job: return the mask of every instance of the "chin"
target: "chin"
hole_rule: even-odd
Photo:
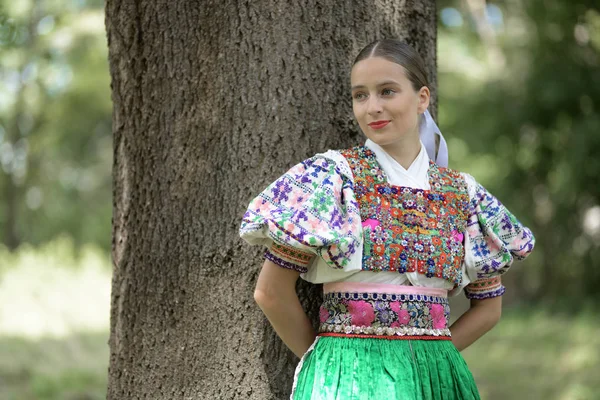
[[[382,134],[378,135],[368,134],[370,135],[365,135],[366,137],[376,144],[380,146],[386,146],[394,143],[400,140],[400,138],[396,137],[389,137],[388,135]]]
[[[418,133],[414,133],[402,132],[403,133],[387,131],[389,132],[375,132],[369,129],[369,134],[366,134],[363,129],[363,134],[369,139],[379,146],[387,146],[402,143],[411,143],[413,138],[419,141],[419,137]]]

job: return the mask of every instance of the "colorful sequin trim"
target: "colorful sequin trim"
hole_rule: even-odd
[[[467,212],[469,199],[466,182],[459,173],[446,168],[441,168],[431,161],[428,173],[431,190],[426,190],[397,186],[389,184],[384,172],[379,165],[373,152],[364,145],[340,152],[348,161],[354,176],[355,192],[359,207],[363,229],[363,270],[376,271],[418,272],[429,277],[443,278],[458,287],[462,277],[461,269],[464,257],[464,248],[463,241],[468,219]]]
[[[492,291],[477,293],[471,293],[466,290],[465,291],[465,296],[470,299],[475,299],[480,300],[497,297],[504,295],[504,294],[506,290],[504,286],[501,286],[501,287]]]
[[[500,276],[496,276],[494,277],[485,279],[481,279],[471,283],[465,287],[465,294],[467,298],[474,299],[482,299],[500,296],[504,294],[506,288],[502,285]]]
[[[408,301],[423,301],[431,303],[445,304],[448,302],[446,297],[436,296],[421,294],[408,294],[386,293],[364,293],[342,292],[332,292],[324,294],[324,299],[352,300],[355,301],[359,300],[376,301],[390,301],[394,302],[399,301],[403,302]],[[354,283],[353,281],[348,283]]]
[[[320,311],[320,322],[319,333],[324,335],[331,333],[349,335],[365,335],[406,337],[419,336],[446,337],[450,336],[448,323],[450,312],[448,299],[444,297],[410,294],[363,293],[333,292],[324,294],[324,299]]]
[[[305,267],[301,267],[293,263],[291,263],[278,257],[273,254],[268,250],[266,250],[264,254],[265,259],[267,259],[271,261],[275,264],[281,267],[288,269],[297,271],[301,273],[305,273],[309,270]]]
[[[363,338],[367,338],[388,339],[392,340],[396,339],[405,340],[451,340],[450,331],[444,332],[433,330],[423,330],[423,332],[429,332],[425,335],[415,335],[413,331],[407,332],[401,332],[389,334],[385,333],[376,334],[346,333],[323,332],[318,334],[318,336],[346,337]]]
[[[277,243],[273,243],[269,250],[265,253],[265,257],[276,264],[286,268],[295,270],[304,273],[308,271],[308,267],[311,263],[315,256],[314,254],[301,251],[295,248],[289,246],[285,246]]]
[[[479,291],[484,291],[498,288],[501,284],[501,277],[499,276],[486,279],[480,279],[471,283],[466,287],[470,289],[469,290],[474,292]]]

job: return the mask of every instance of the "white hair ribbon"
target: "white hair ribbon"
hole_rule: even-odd
[[[446,142],[440,130],[427,109],[423,115],[423,117],[419,128],[420,140],[424,145],[430,159],[440,166],[444,167],[448,167],[448,150]],[[436,135],[439,136],[439,148],[436,155]]]

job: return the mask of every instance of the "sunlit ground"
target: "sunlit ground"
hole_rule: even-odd
[[[110,269],[108,257],[100,252],[90,248],[86,249],[76,259],[69,241],[61,240],[38,250],[25,249],[13,255],[0,251],[0,400],[93,400],[106,398],[108,355],[108,330],[110,299]]]
[[[495,328],[472,347],[464,351],[463,355],[473,372],[483,399],[519,399],[585,400],[600,399],[600,322],[596,313],[589,311],[582,312],[577,315],[550,315],[547,310],[535,310],[530,308],[519,310],[505,310],[501,321]]]
[[[108,257],[92,249],[84,249],[79,259],[75,258],[68,241],[59,241],[39,250],[24,249],[14,256],[0,250],[0,400],[87,400],[104,399],[106,395],[108,356],[108,330],[110,295],[110,270]],[[499,325],[475,345],[463,353],[474,374],[484,400],[529,399],[581,400],[600,399],[599,365],[600,361],[600,323],[590,310],[574,315],[551,315],[549,310],[536,311],[529,309],[506,309]]]

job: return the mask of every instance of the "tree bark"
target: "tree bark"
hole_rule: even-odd
[[[108,399],[282,399],[288,397],[297,360],[276,337],[253,300],[253,289],[262,260],[260,249],[245,245],[237,236],[241,218],[251,198],[298,161],[329,148],[345,148],[364,141],[352,119],[349,76],[352,59],[365,44],[379,37],[400,37],[417,47],[425,59],[435,88],[435,49],[436,29],[434,1],[330,1],[302,0],[174,1],[107,0],[106,21],[112,82],[114,151],[113,276]],[[314,316],[319,302],[319,287],[301,283],[298,289],[309,314]]]

